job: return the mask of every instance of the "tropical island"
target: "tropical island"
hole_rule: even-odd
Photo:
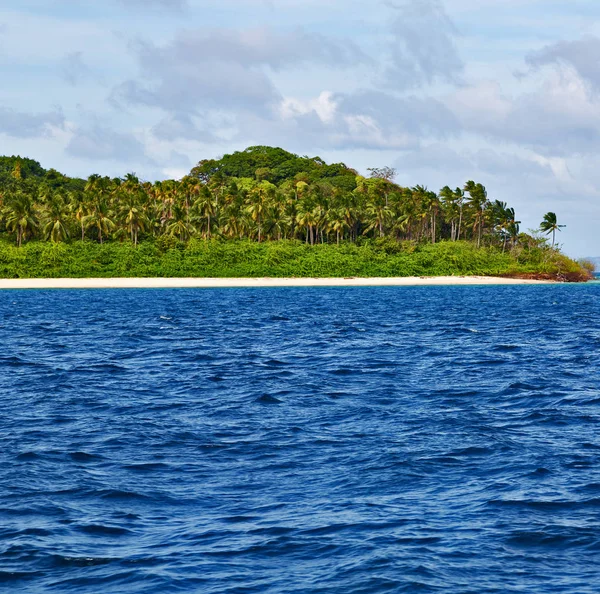
[[[485,186],[472,180],[455,189],[446,186],[437,192],[423,186],[403,187],[394,182],[395,171],[388,167],[370,169],[368,178],[342,163],[328,164],[318,157],[297,156],[280,148],[257,146],[213,160],[202,160],[183,179],[153,182],[141,181],[133,172],[117,179],[94,174],[85,179],[69,177],[26,157],[0,157],[0,278],[119,278],[123,277],[210,278],[304,277],[325,278],[358,277],[483,276],[582,282],[590,278],[592,265],[568,259],[556,246],[555,234],[561,228],[554,213],[544,214],[539,234],[522,233],[514,209],[503,202],[489,199]]]

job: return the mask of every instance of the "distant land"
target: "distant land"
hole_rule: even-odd
[[[555,246],[555,237],[561,226],[554,212],[540,213],[540,228],[544,235],[523,233],[515,210],[504,202],[490,198],[484,185],[469,179],[462,187],[431,190],[422,185],[403,187],[394,182],[396,171],[389,167],[371,168],[367,177],[343,163],[328,164],[319,157],[299,156],[280,148],[257,146],[216,159],[201,160],[182,180],[142,181],[133,172],[116,179],[92,173],[87,179],[71,178],[26,157],[0,157],[0,278],[165,277],[384,277],[477,275],[581,281],[590,277],[587,268],[565,256]]]

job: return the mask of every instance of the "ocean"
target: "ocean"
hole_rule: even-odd
[[[454,593],[520,592],[585,594],[600,592],[600,283],[577,285],[443,287],[0,291],[0,592],[117,593]]]

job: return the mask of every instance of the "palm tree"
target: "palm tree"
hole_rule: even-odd
[[[38,227],[38,221],[35,212],[33,198],[28,194],[20,191],[7,197],[5,204],[5,220],[7,229],[12,232],[16,233],[17,246],[21,247],[23,239],[25,239],[28,232],[31,232]]]
[[[435,245],[436,239],[436,228],[437,218],[441,204],[440,200],[438,196],[435,192],[428,192],[428,197],[429,209],[431,217],[431,243]]]
[[[195,228],[191,224],[187,222],[187,214],[182,206],[175,204],[172,208],[172,216],[169,223],[166,228],[167,234],[174,237],[178,237],[181,242],[186,240],[195,232]]]
[[[82,224],[85,229],[92,227],[97,229],[99,241],[102,245],[104,236],[109,234],[116,226],[111,217],[112,213],[109,210],[106,202],[100,201],[94,205],[90,213],[83,217]]]
[[[131,240],[137,247],[138,237],[140,231],[144,232],[146,228],[148,221],[147,217],[145,213],[133,196],[121,206],[121,212],[124,222],[126,228],[129,232]]]
[[[345,209],[340,208],[329,210],[328,215],[328,226],[330,230],[336,233],[336,241],[339,246],[341,236],[344,232],[349,226],[347,221]]]
[[[482,238],[482,234],[485,217],[485,209],[488,207],[487,192],[485,188],[482,184],[474,182],[470,180],[465,184],[464,191],[468,192],[470,196],[469,206],[473,209],[473,233],[474,235],[477,228],[478,234],[477,247],[480,247]]]
[[[45,223],[43,231],[45,237],[50,239],[54,243],[58,243],[67,239],[70,235],[69,230],[70,216],[63,197],[59,192],[55,192],[49,202],[44,220]]]
[[[378,204],[372,203],[367,206],[364,213],[367,225],[365,229],[365,233],[372,231],[378,231],[380,237],[384,237],[384,227],[391,217],[392,211],[382,202]]]
[[[247,208],[248,213],[257,226],[258,238],[258,242],[262,241],[263,220],[266,208],[268,207],[269,202],[275,195],[276,186],[267,181],[262,181],[250,192],[249,196],[250,202]]]
[[[318,223],[318,217],[315,208],[311,209],[309,202],[303,202],[299,207],[296,217],[296,221],[299,227],[304,228],[306,232],[306,238],[305,242],[314,245],[315,241],[313,230]]]
[[[211,235],[211,230],[216,214],[216,203],[213,195],[209,188],[205,185],[200,188],[198,197],[194,203],[193,208],[196,215],[193,220],[199,222],[204,229],[204,239],[210,239]]]
[[[463,216],[464,192],[461,188],[457,187],[454,192],[459,209],[459,218],[457,231],[456,236],[456,241],[460,240],[461,229]]]
[[[462,211],[464,192],[459,188],[453,191],[449,186],[446,186],[440,190],[439,197],[442,202],[444,218],[448,222],[449,220],[451,226],[450,237],[451,241],[457,241],[460,236],[460,229],[462,222]]]
[[[83,193],[80,192],[70,195],[69,207],[80,226],[81,232],[81,241],[84,241],[85,237],[85,226],[83,221],[85,217],[89,212],[89,203],[87,202]]]
[[[560,230],[567,225],[559,225],[557,222],[557,218],[556,214],[552,212],[549,212],[544,215],[543,220],[540,226],[541,231],[547,234],[552,233],[552,248],[555,244],[555,232]]]
[[[509,208],[506,202],[495,200],[491,205],[491,209],[494,225],[497,229],[503,241],[503,252],[505,251],[507,242],[510,237],[514,236],[514,228],[518,229],[520,221],[516,221],[515,212],[514,208]],[[511,235],[511,228],[513,232]]]

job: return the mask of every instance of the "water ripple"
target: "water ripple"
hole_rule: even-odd
[[[596,364],[599,341],[600,285],[579,286],[289,289],[32,291],[0,292],[0,395],[3,412],[0,435],[0,589],[18,592],[225,593],[536,592],[585,594],[600,592],[600,384]]]

